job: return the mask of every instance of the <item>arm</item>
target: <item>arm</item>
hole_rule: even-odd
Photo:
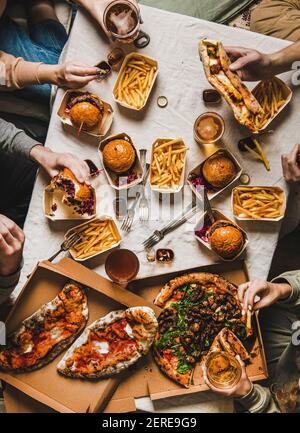
[[[230,69],[237,72],[243,80],[250,81],[257,81],[263,79],[267,79],[271,78],[275,75],[292,70],[294,62],[300,60],[300,42],[297,42],[277,52],[270,54],[262,53],[256,50],[240,47],[225,47],[227,53],[230,57],[233,63],[231,64]]]
[[[64,87],[75,88],[83,87],[96,78],[99,72],[98,68],[89,66],[78,62],[71,62],[55,65],[50,65],[41,63],[24,61],[24,59],[15,57],[0,50],[0,88],[7,90],[19,89],[34,84],[43,84],[47,83]]]

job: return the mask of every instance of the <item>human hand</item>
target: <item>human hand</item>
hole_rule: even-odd
[[[230,70],[237,72],[241,79],[247,81],[257,81],[270,78],[275,75],[272,69],[272,56],[270,55],[261,53],[257,50],[239,47],[228,46],[224,48],[233,63],[230,66]]]
[[[109,39],[111,39],[111,32],[107,31],[106,27],[104,23],[104,12],[106,8],[113,0],[103,0],[96,2],[98,1],[92,0],[77,0],[76,3],[86,9],[101,27],[104,32]],[[139,9],[138,1],[136,0],[127,0],[132,4]]]
[[[68,153],[62,153],[54,152],[49,149],[41,145],[37,145],[32,148],[30,152],[30,158],[35,161],[48,173],[51,178],[56,175],[57,175],[60,170],[66,167],[70,169],[73,173],[79,182],[84,183],[82,182],[90,183],[90,171],[88,166],[85,161],[72,154]]]
[[[289,297],[292,291],[292,289],[290,285],[286,283],[271,283],[259,278],[255,278],[255,279],[249,282],[243,284],[239,286],[238,291],[238,295],[244,311],[246,312],[250,310],[256,311],[263,308],[273,305],[277,301]],[[255,303],[256,295],[260,298],[258,302]]]
[[[290,183],[295,183],[300,181],[300,168],[299,164],[300,158],[300,144],[296,144],[290,152],[286,154],[282,155],[282,161],[283,175],[286,181]]]
[[[252,384],[248,377],[244,363],[238,354],[236,357],[241,366],[242,372],[241,377],[238,383],[232,387],[225,389],[221,389],[217,388],[210,383],[207,377],[207,370],[205,365],[202,365],[203,377],[204,381],[209,388],[214,392],[225,397],[241,398],[248,394],[252,388]]]
[[[10,275],[14,273],[19,269],[22,259],[22,255],[25,238],[23,231],[11,220],[4,215],[0,215],[0,276],[6,276]]]
[[[54,79],[53,84],[55,84],[62,87],[66,87],[74,89],[84,87],[90,82],[96,79],[100,71],[98,67],[91,66],[78,62],[68,62],[61,64],[55,65],[55,71],[53,79]]]

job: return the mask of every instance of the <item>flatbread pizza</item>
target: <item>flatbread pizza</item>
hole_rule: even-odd
[[[233,356],[239,355],[242,361],[247,362],[250,360],[250,356],[247,350],[242,343],[238,338],[231,330],[227,328],[223,328],[220,332],[216,337],[209,351],[208,356],[213,352],[219,351],[217,352],[223,351],[228,353]]]
[[[264,111],[255,97],[242,81],[237,73],[230,70],[230,60],[221,42],[207,39],[202,39],[199,44],[199,52],[203,65],[206,76],[210,84],[221,94],[232,109],[237,120],[241,124],[247,127],[254,132],[257,132],[257,127],[253,119],[255,115],[263,114]]]
[[[224,345],[231,347],[237,347],[239,341],[248,337],[252,331],[247,328],[246,317],[242,315],[242,311],[235,286],[224,278],[216,274],[204,273],[192,273],[175,278],[166,284],[153,302],[164,309],[158,319],[158,330],[155,337],[153,352],[155,360],[163,372],[177,382],[186,387],[190,386],[195,367],[207,354],[213,343],[218,344],[220,349]],[[220,337],[216,342],[215,337],[225,328]],[[242,349],[239,345],[239,354]],[[233,332],[228,333],[227,329]]]
[[[37,311],[29,317],[24,320],[16,331],[9,336],[6,346],[0,346],[0,369],[9,371],[18,372],[32,371],[42,367],[50,362],[70,345],[76,338],[86,325],[88,318],[88,307],[86,295],[84,289],[76,283],[71,282],[66,284],[61,292],[51,301],[44,305]]]
[[[104,317],[92,323],[74,343],[57,366],[58,373],[74,378],[91,379],[97,379],[119,373],[134,364],[140,358],[148,352],[153,342],[157,329],[158,324],[153,310],[147,307],[133,307],[126,310],[115,311],[108,314]]]

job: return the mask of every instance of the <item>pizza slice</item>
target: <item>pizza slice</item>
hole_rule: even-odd
[[[242,361],[246,362],[250,362],[250,356],[248,352],[242,343],[238,338],[231,330],[227,328],[223,328],[220,332],[216,337],[209,351],[208,356],[213,352],[217,352],[224,351],[235,357],[237,355],[239,355]]]
[[[52,178],[50,185],[50,190],[58,189],[64,191],[62,202],[68,206],[73,208],[75,212],[81,215],[86,214],[90,216],[94,215],[96,212],[96,196],[94,188],[92,186],[85,183],[80,183],[76,178],[72,172],[67,167],[62,170],[56,176]]]
[[[200,40],[199,49],[200,57],[202,61],[206,76],[211,85],[221,94],[232,109],[236,118],[241,124],[246,126],[254,132],[258,132],[253,117],[264,112],[259,103],[251,92],[242,81],[237,73],[230,70],[230,60],[221,42],[207,39]]]
[[[147,307],[133,307],[126,310],[115,311],[92,323],[74,343],[57,366],[58,373],[74,378],[91,379],[96,379],[116,374],[126,369],[135,363],[139,358],[148,353],[154,339],[157,329],[157,321],[153,310]]]
[[[44,305],[32,315],[24,320],[16,331],[8,337],[8,341],[6,346],[0,346],[0,369],[16,372],[30,371],[35,370],[44,366],[50,362],[67,347],[72,343],[85,326],[88,318],[88,306],[85,291],[77,283],[70,282],[64,286],[63,290],[51,301]]]

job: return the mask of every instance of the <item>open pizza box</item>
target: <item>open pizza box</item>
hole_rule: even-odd
[[[72,280],[83,285],[88,288],[87,294],[89,310],[89,318],[87,326],[97,319],[112,311],[134,306],[151,306],[158,315],[160,310],[149,302],[102,277],[70,259],[66,258],[57,265],[46,261],[39,263],[29,278],[12,310],[9,315],[6,324],[7,334],[13,332],[24,319],[39,309],[41,305],[50,301],[61,291],[65,283]],[[146,372],[142,365],[135,365],[124,374],[119,374],[110,378],[93,381],[66,378],[57,372],[56,366],[65,353],[65,351],[49,364],[35,371],[23,373],[14,373],[0,372],[0,379],[12,387],[34,400],[51,409],[60,412],[98,412],[103,410],[119,384],[127,375],[132,376],[132,371],[137,372],[136,377],[141,381],[134,385],[138,392],[147,395],[147,381],[142,377]],[[120,397],[118,399],[118,411],[132,411],[133,399]],[[112,412],[117,410],[117,406],[112,406]],[[134,389],[130,389],[131,394],[134,394]]]
[[[131,412],[136,411],[135,398],[145,397],[149,396],[153,401],[166,398],[206,391],[207,387],[203,382],[200,368],[198,368],[194,376],[194,385],[189,389],[184,388],[171,380],[162,373],[149,353],[148,356],[142,359],[135,365],[133,370],[116,377],[116,387],[112,386],[113,390],[117,387],[111,399],[104,410],[105,413],[120,412]],[[241,260],[233,262],[223,263],[164,274],[158,276],[135,280],[129,284],[126,299],[130,301],[132,295],[139,296],[134,300],[139,302],[141,295],[145,300],[142,305],[152,304],[153,300],[164,284],[174,277],[187,273],[198,271],[210,272],[220,274],[237,285],[249,280],[245,262]],[[38,403],[20,392],[20,388],[6,379],[7,385],[4,393],[7,412],[48,412],[47,402],[43,404]],[[267,378],[267,367],[259,324],[256,315],[254,319],[255,337],[249,342],[252,350],[251,364],[247,367],[248,375],[252,381],[258,381]],[[64,270],[64,274],[69,274],[74,268],[74,262],[64,258],[60,265]],[[105,285],[114,286],[105,279],[97,276],[98,281],[106,281]],[[159,307],[154,307],[157,315],[160,311]],[[75,274],[73,278],[80,282]],[[99,403],[96,409],[101,410]],[[42,401],[37,394],[36,399]],[[88,273],[96,274],[87,270]],[[14,389],[12,385],[19,389]]]

